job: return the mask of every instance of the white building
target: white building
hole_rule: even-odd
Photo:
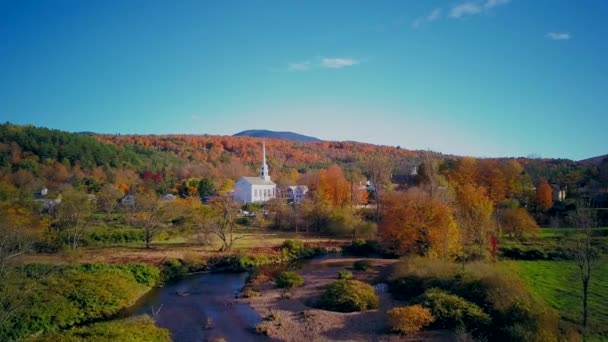
[[[234,200],[241,203],[265,202],[276,197],[276,184],[272,182],[269,173],[268,166],[266,162],[265,144],[263,144],[263,159],[260,171],[260,177],[243,177],[238,181],[235,184],[233,196]]]
[[[295,203],[300,203],[305,197],[309,190],[307,186],[290,186],[286,188],[285,192],[287,199]]]

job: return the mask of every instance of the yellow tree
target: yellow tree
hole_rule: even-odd
[[[16,204],[0,201],[0,281],[6,270],[6,266],[9,261],[15,257],[27,251],[33,243],[42,235],[44,229],[48,227],[48,220],[40,218],[38,214],[29,209]]]
[[[492,217],[494,208],[493,202],[487,195],[485,188],[476,186],[471,184],[466,184],[457,188],[456,192],[458,224],[461,232],[461,241],[463,245],[463,252],[467,254],[478,254],[478,257],[484,257],[489,246],[488,241],[493,228],[493,221]],[[470,248],[476,245],[476,251]]]
[[[456,185],[477,184],[478,177],[479,173],[479,167],[476,159],[471,157],[464,157],[456,161],[454,167],[449,174],[449,179],[451,183],[456,183]]]
[[[506,190],[507,197],[514,194],[518,194],[522,192],[524,187],[523,180],[524,167],[516,160],[511,159],[501,164],[500,167],[505,178],[507,192]]]

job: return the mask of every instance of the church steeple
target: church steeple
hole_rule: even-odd
[[[266,159],[265,143],[263,140],[263,159],[260,172],[260,177],[265,180],[268,181],[272,180],[270,178],[269,171]]]

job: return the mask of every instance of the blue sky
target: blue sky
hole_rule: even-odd
[[[331,140],[352,140],[475,156],[526,156],[531,154],[578,159],[608,153],[608,2],[601,0],[473,0],[451,1],[430,0],[368,1],[251,1],[51,0],[0,0],[0,120],[77,131],[92,131],[104,133],[149,133],[232,134],[250,127],[294,131]]]

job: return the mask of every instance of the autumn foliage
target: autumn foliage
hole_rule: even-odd
[[[382,218],[378,227],[380,239],[390,252],[400,255],[413,253],[433,256],[448,257],[457,251],[459,244],[459,239],[457,225],[453,215],[453,211],[448,205],[418,189],[413,189],[406,192],[393,192],[385,195],[382,211]]]
[[[539,183],[536,190],[536,196],[535,198],[537,207],[542,210],[546,210],[550,209],[553,205],[552,193],[552,189],[546,179],[542,179]]]
[[[429,309],[417,304],[404,307],[396,307],[387,311],[390,326],[392,331],[408,335],[419,331],[434,321],[434,318]]]
[[[524,237],[524,234],[533,234],[538,233],[539,229],[538,225],[534,219],[525,208],[510,208],[502,210],[499,214],[499,219],[503,235],[520,238]]]
[[[343,207],[349,204],[351,199],[350,186],[349,182],[345,178],[344,173],[340,167],[336,165],[333,165],[326,170],[320,170],[319,175],[319,180],[317,194],[334,207]]]

